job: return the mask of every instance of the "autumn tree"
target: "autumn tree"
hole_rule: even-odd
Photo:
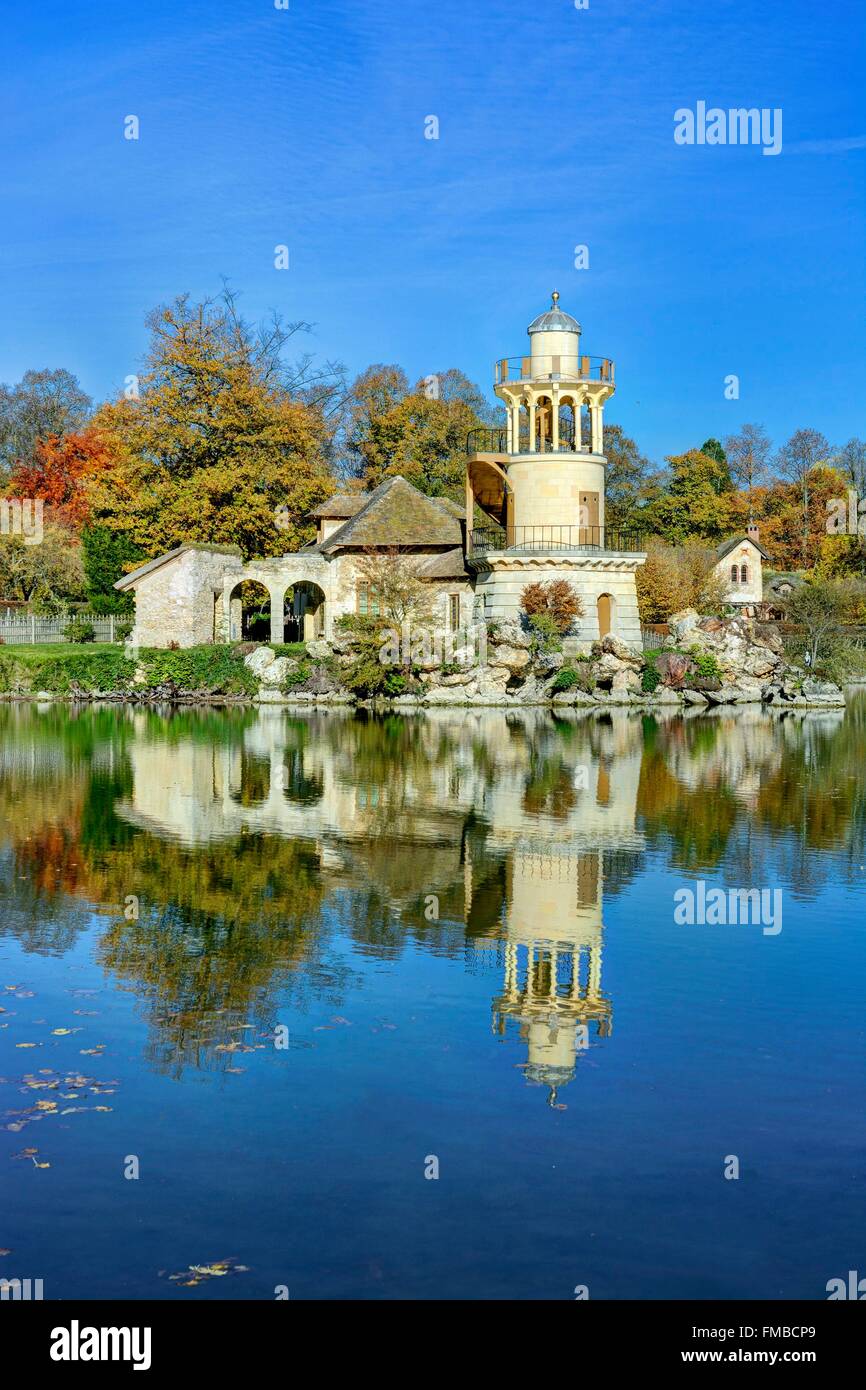
[[[647,528],[658,537],[675,544],[694,538],[718,541],[730,531],[732,486],[726,462],[699,450],[690,450],[686,454],[668,457],[669,472],[653,480],[645,513]]]
[[[389,476],[402,475],[425,494],[463,499],[467,435],[469,431],[491,421],[491,413],[478,387],[455,368],[428,376],[410,389],[405,373],[398,366],[378,364],[363,372],[352,386],[345,434],[344,455],[347,472],[371,490]]]
[[[567,634],[575,619],[583,616],[585,610],[582,600],[572,585],[565,578],[546,582],[534,582],[524,587],[521,594],[521,608],[530,620],[541,618],[547,619],[560,635]]]
[[[780,449],[776,458],[776,466],[781,476],[793,484],[797,490],[801,506],[801,562],[804,568],[809,565],[811,548],[810,543],[810,482],[813,471],[821,464],[827,465],[830,447],[824,435],[812,429],[802,429],[795,432]]]
[[[743,425],[739,432],[729,436],[725,441],[726,460],[732,479],[738,487],[745,490],[748,496],[748,523],[752,524],[754,518],[753,505],[753,494],[756,487],[762,485],[767,479],[772,445],[766,430],[760,425],[747,423]]]
[[[627,436],[619,424],[606,424],[604,431],[604,453],[607,461],[605,491],[605,517],[608,525],[625,529],[642,527],[644,523],[641,507],[645,498],[650,468],[649,460],[641,453],[635,441]]]
[[[648,546],[646,562],[636,572],[639,613],[643,623],[664,623],[676,612],[691,607],[703,614],[720,614],[725,607],[726,582],[716,569],[717,559],[716,552],[695,541],[676,548],[655,541]]]
[[[42,499],[50,517],[77,530],[88,520],[89,506],[86,486],[88,479],[97,477],[111,461],[113,453],[111,441],[97,430],[87,428],[64,436],[52,435],[36,441],[31,461],[20,461],[13,471],[9,486],[16,495]]]
[[[46,522],[40,543],[31,545],[20,535],[5,535],[0,542],[0,593],[4,598],[44,608],[58,607],[84,598],[85,585],[79,541],[69,528],[56,522]]]
[[[33,464],[38,441],[62,437],[83,427],[92,410],[92,399],[83,391],[75,376],[67,369],[28,370],[16,386],[0,385],[0,479],[5,489],[6,481],[17,466]]]
[[[194,304],[186,294],[149,315],[150,344],[136,399],[120,399],[101,408],[93,424],[116,444],[113,462],[87,487],[93,522],[125,534],[134,548],[152,556],[187,541],[240,544],[245,557],[293,551],[314,536],[305,515],[334,490],[325,456],[328,434],[321,401],[327,382],[311,383],[309,358],[290,366],[284,356],[291,341],[306,325],[284,325],[278,317],[255,329],[240,316],[234,294],[226,288],[219,297]]]

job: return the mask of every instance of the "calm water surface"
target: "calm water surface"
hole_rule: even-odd
[[[0,1276],[43,1278],[46,1298],[271,1298],[282,1284],[293,1298],[570,1298],[579,1283],[595,1298],[824,1298],[827,1279],[864,1267],[864,946],[866,701],[858,696],[845,712],[773,718],[756,711],[693,719],[484,711],[377,719],[334,713],[2,706],[0,723]],[[784,927],[676,925],[673,894],[695,884],[781,888]],[[740,1179],[723,1178],[727,1155],[739,1157]],[[225,1260],[229,1273],[188,1273]]]

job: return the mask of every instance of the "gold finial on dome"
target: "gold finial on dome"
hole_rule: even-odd
[[[560,296],[558,291],[554,290],[551,297],[552,301],[552,308],[556,309]]]

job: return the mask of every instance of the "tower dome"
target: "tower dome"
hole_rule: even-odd
[[[579,323],[570,315],[558,307],[559,295],[558,291],[554,290],[551,297],[551,305],[550,309],[537,316],[528,327],[527,332],[531,335],[537,333],[558,332],[575,333],[579,335],[582,331]]]

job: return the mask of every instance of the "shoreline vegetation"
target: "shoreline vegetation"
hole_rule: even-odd
[[[250,642],[179,649],[149,649],[97,644],[20,647],[0,646],[0,700],[95,702],[171,705],[207,704],[230,705],[336,706],[401,712],[446,707],[624,707],[646,712],[687,710],[697,712],[746,704],[781,709],[844,707],[844,684],[866,680],[866,655],[841,674],[796,663],[773,624],[757,624],[747,619],[704,617],[689,608],[671,619],[670,634],[657,649],[635,652],[610,635],[583,652],[563,643],[552,649],[517,623],[489,624],[485,660],[466,665],[435,661],[423,668],[389,669],[385,682],[373,689],[369,675],[371,656],[360,633],[343,629],[332,639],[282,645]]]

